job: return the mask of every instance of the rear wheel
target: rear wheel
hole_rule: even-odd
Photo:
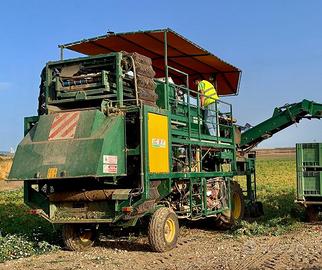
[[[305,208],[305,213],[306,221],[309,222],[316,222],[318,221],[318,217],[319,211],[317,208],[317,207],[310,205]]]
[[[64,224],[63,229],[63,239],[64,243],[68,250],[77,251],[81,251],[89,248],[92,247],[95,241],[96,237],[96,229],[95,227],[91,225],[69,224]]]
[[[179,225],[177,216],[170,208],[163,207],[156,210],[152,216],[150,220],[148,231],[149,242],[153,250],[158,252],[162,252],[167,251],[172,249],[176,246],[178,238],[179,232]]]
[[[228,210],[223,212],[219,217],[217,221],[217,226],[224,229],[228,229],[232,227],[233,225],[237,224],[241,221],[244,216],[245,207],[245,203],[242,190],[240,186],[236,181],[232,181],[231,184],[230,188],[231,196],[230,195],[231,201],[231,209]]]

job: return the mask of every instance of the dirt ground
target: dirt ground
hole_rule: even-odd
[[[1,179],[0,180],[0,191],[5,191],[17,189],[23,186],[23,182],[21,181],[11,181],[11,182]]]
[[[294,157],[295,159],[295,148],[275,148],[271,149],[256,149],[256,156],[259,158],[279,158]]]
[[[222,232],[207,230],[203,228],[181,229],[181,236],[177,247],[172,251],[160,254],[149,251],[149,247],[145,237],[128,240],[113,240],[103,239],[93,248],[86,252],[78,252],[60,251],[53,253],[21,259],[0,264],[0,269],[49,269],[53,270],[84,269],[152,269],[156,270],[167,269],[171,270],[226,269],[240,270],[245,269],[322,269],[322,224],[306,225],[303,230],[276,237],[272,236],[268,237],[248,237],[234,238]]]

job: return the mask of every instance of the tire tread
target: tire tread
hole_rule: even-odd
[[[171,249],[175,247],[177,242],[179,227],[178,221],[176,215],[173,211],[168,208],[164,207],[157,209],[152,216],[149,224],[148,233],[149,240],[152,250],[158,252],[163,252]],[[164,235],[164,226],[165,222],[169,216],[172,216],[175,222],[175,227],[176,233],[175,231],[174,241],[169,245],[165,242]]]

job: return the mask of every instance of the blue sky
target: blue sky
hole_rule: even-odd
[[[243,125],[247,122],[253,125],[264,120],[272,114],[274,107],[299,101],[304,98],[322,103],[322,1],[279,0],[262,1],[113,1],[27,1],[10,0],[0,3],[0,116],[0,150],[8,150],[17,146],[23,135],[23,117],[35,115],[36,111],[40,71],[47,61],[58,59],[60,53],[56,45],[104,34],[108,31],[121,32],[164,28],[169,27],[241,69],[243,73],[238,96],[224,99],[233,104],[234,112],[239,124]],[[305,142],[322,141],[322,122],[318,120],[303,120],[300,124],[289,128],[275,135],[261,144],[260,147],[271,147],[294,146],[296,142]]]

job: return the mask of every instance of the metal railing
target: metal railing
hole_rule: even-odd
[[[217,99],[213,104],[213,106],[201,107],[201,97],[206,97],[205,95],[199,92],[180,85],[169,84],[168,91],[169,108],[174,118],[182,116],[188,119],[186,128],[188,132],[188,138],[190,139],[197,136],[200,140],[205,139],[210,141],[225,142],[230,142],[234,139],[233,128],[234,120],[232,116],[232,105],[226,102]],[[212,125],[215,132],[216,133],[211,135],[209,130]],[[174,91],[172,97],[169,93],[171,87]],[[208,113],[208,117],[205,117],[204,113]]]

